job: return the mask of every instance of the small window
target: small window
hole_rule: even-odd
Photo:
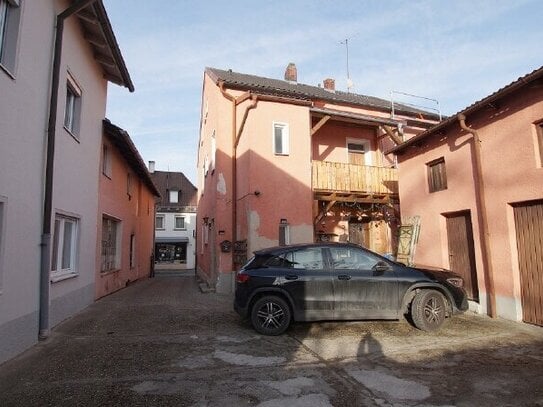
[[[179,203],[179,192],[181,191],[175,190],[170,190],[169,193],[169,202],[172,203]]]
[[[111,178],[111,154],[108,145],[104,144],[103,146],[102,157],[102,173],[109,178]]]
[[[215,130],[214,130],[211,137],[211,152],[210,165],[210,169],[212,174],[215,169],[216,151],[216,137]]]
[[[281,223],[279,226],[279,246],[284,246],[290,244],[290,234],[289,225],[285,223]]]
[[[20,15],[21,13],[20,0],[0,0],[0,64],[5,70],[13,75],[15,70],[16,60],[17,44],[19,33]]]
[[[55,218],[52,252],[51,267],[51,277],[56,277],[61,275],[72,274],[76,272],[76,255],[77,245],[78,223],[77,219],[57,214]]]
[[[131,173],[129,171],[127,174],[127,194],[130,200],[132,196],[133,182],[133,177]]]
[[[178,230],[186,230],[185,221],[185,217],[181,216],[175,216],[175,229]]]
[[[79,129],[81,109],[81,91],[73,79],[69,75],[66,87],[66,102],[65,106],[64,127],[74,136],[79,136]]]
[[[429,192],[435,192],[447,189],[447,181],[445,165],[445,161],[443,157],[440,158],[429,163],[427,163],[428,182],[429,188]]]
[[[353,141],[354,140],[347,143],[348,161],[349,164],[360,165],[370,165],[369,161],[370,157],[369,154],[370,146],[368,140]]]
[[[120,249],[121,245],[120,238],[121,234],[120,222],[114,219],[107,217],[103,217],[102,226],[102,253],[101,251],[102,258],[101,271],[104,272],[120,269]]]
[[[164,215],[157,215],[155,218],[155,229],[160,230],[164,230],[165,228],[165,219]]]
[[[543,168],[543,121],[536,124],[537,128],[537,137],[539,149],[540,160],[540,164]]]
[[[273,139],[274,153],[277,155],[289,155],[289,131],[288,124],[280,123],[273,123]]]

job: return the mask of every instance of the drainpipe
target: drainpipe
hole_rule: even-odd
[[[239,96],[235,97],[226,92],[223,81],[219,81],[219,88],[223,96],[232,102],[232,140],[233,144],[232,151],[232,221],[232,241],[234,244],[237,240],[237,149],[241,136],[244,127],[250,110],[256,108],[258,101],[258,96],[253,94],[250,92],[246,92]],[[246,108],[239,130],[237,130],[237,105],[249,99],[253,102]],[[235,270],[234,256],[232,256],[231,269]]]
[[[40,248],[41,254],[40,279],[39,320],[39,339],[45,339],[50,335],[49,318],[49,301],[50,279],[51,247],[51,227],[54,168],[55,143],[60,70],[62,50],[64,21],[69,17],[98,0],[78,0],[56,17],[56,29],[53,60],[53,67],[51,83],[51,91],[49,109],[48,130],[46,152],[45,187],[43,209],[43,224]]]
[[[473,135],[473,140],[475,163],[475,189],[479,223],[482,230],[482,258],[485,271],[485,279],[489,301],[488,314],[493,318],[497,317],[494,279],[491,260],[491,248],[489,234],[489,228],[485,195],[484,179],[482,170],[481,147],[481,142],[477,131],[467,126],[465,122],[466,118],[464,114],[458,114],[457,117],[461,128],[469,133]]]

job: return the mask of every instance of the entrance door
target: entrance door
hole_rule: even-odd
[[[543,201],[536,201],[538,202],[527,203],[514,207],[514,214],[515,222],[520,275],[521,291],[521,298],[523,313],[523,321],[541,326],[543,326],[543,241]]]
[[[355,219],[349,221],[349,242],[357,244],[364,247],[369,248],[369,222],[360,222]]]
[[[448,244],[450,266],[451,270],[462,276],[464,280],[464,286],[469,300],[479,301],[474,249],[471,216],[469,211],[447,216],[446,221]]]

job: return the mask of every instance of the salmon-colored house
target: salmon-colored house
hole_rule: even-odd
[[[400,177],[399,188],[403,216],[421,216],[421,229],[415,256],[415,262],[449,268],[463,275],[473,309],[479,312],[543,326],[543,67],[508,85],[416,137],[391,150],[398,155]]]
[[[254,250],[275,245],[323,240],[353,241],[382,253],[392,252],[395,226],[399,222],[397,180],[394,156],[384,154],[388,149],[428,128],[437,121],[438,115],[373,97],[336,91],[333,78],[324,80],[323,86],[309,86],[297,82],[297,71],[294,64],[288,64],[284,81],[211,68],[204,72],[198,164],[199,203],[198,208],[197,273],[219,291],[230,292],[233,285],[233,271],[240,267]]]
[[[133,281],[150,276],[153,263],[155,207],[155,200],[160,194],[150,178],[147,168],[127,132],[111,123],[106,119],[103,123],[103,132],[99,190],[98,239],[97,243],[95,297],[100,298],[124,287]]]

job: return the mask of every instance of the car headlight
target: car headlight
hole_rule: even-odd
[[[451,278],[447,278],[447,282],[456,287],[460,287],[459,288],[463,287],[463,279],[459,277],[449,277]]]

